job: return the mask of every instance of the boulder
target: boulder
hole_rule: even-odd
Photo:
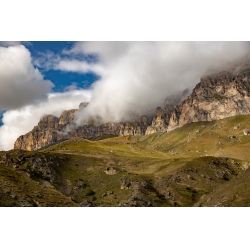
[[[18,161],[20,162],[24,160],[24,156],[22,155],[18,155],[17,158]]]
[[[224,180],[225,178],[225,173],[219,170],[216,170],[216,174],[215,172],[217,178]]]
[[[120,181],[121,189],[129,189],[131,186],[131,180],[123,178],[121,178]]]
[[[84,201],[80,203],[80,207],[91,207],[92,205],[92,203],[91,203],[86,200],[84,200]]]
[[[201,207],[202,205],[202,203],[198,202],[200,203],[197,203],[193,206],[196,207]]]
[[[75,202],[74,198],[72,197],[67,197],[68,199],[74,202]]]
[[[117,174],[118,170],[118,169],[111,167],[107,167],[105,171],[104,172],[109,175],[113,175]]]
[[[177,204],[175,201],[172,201],[171,204],[171,206],[175,207]]]
[[[234,130],[235,130],[239,128],[241,124],[240,124],[236,126],[235,125]]]
[[[144,199],[140,196],[141,195],[135,194],[132,199],[135,200],[140,201]]]
[[[244,135],[250,135],[250,130],[245,129],[244,131],[243,129]]]
[[[200,201],[201,200],[206,197],[207,194],[204,194],[204,195],[200,197]]]
[[[77,183],[78,187],[85,187],[87,185],[82,181],[78,181],[78,185]]]

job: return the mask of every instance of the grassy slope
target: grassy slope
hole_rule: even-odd
[[[62,193],[64,197],[69,196],[74,198],[75,203],[69,202],[76,206],[83,200],[87,200],[95,206],[117,206],[121,203],[126,205],[127,200],[136,193],[144,196],[156,206],[169,206],[175,201],[177,206],[192,206],[201,203],[212,206],[231,205],[235,204],[239,206],[248,204],[248,200],[242,198],[241,193],[248,197],[249,192],[244,190],[249,178],[243,178],[248,172],[243,170],[242,165],[250,160],[249,148],[250,142],[250,136],[243,136],[243,129],[250,129],[250,115],[243,115],[210,122],[200,122],[188,124],[169,133],[157,133],[146,136],[137,136],[115,137],[106,135],[98,141],[92,141],[78,138],[62,142],[41,150],[40,154],[62,156],[66,155],[68,160],[62,161],[56,169],[56,179],[52,185],[58,190],[58,194]],[[149,185],[147,189],[132,187],[126,190],[121,188],[119,178],[124,178],[142,181],[148,180]],[[220,199],[215,197],[218,193],[218,198],[224,192],[234,193],[236,189],[239,198],[223,204]],[[102,171],[108,167],[115,167],[119,172],[114,175],[109,175]],[[216,169],[226,173],[226,180],[222,180],[216,177],[215,173]],[[200,197],[205,194],[214,198],[209,203],[199,201]],[[78,181],[82,181],[87,185],[84,187],[78,187]],[[172,198],[165,199],[166,192],[171,192]],[[102,197],[107,191],[112,191],[113,194]],[[227,135],[235,135],[236,139],[229,139]],[[240,164],[236,166],[232,163],[232,158]],[[239,128],[234,131],[234,126],[241,124]],[[175,178],[180,178],[180,182],[174,182]],[[59,207],[64,203],[57,203]],[[9,169],[11,175],[13,171]]]
[[[237,158],[243,160],[250,160],[250,155],[248,151],[250,143],[250,136],[244,135],[243,130],[246,129],[250,130],[250,115],[241,115],[210,122],[199,122],[187,124],[182,127],[168,133],[163,134],[157,133],[141,139],[139,143],[161,152],[165,152],[170,155],[175,153],[174,157],[196,157],[213,155],[219,157],[228,157]],[[228,135],[234,135],[237,137],[229,140]],[[234,130],[234,127],[241,124],[238,129]],[[173,150],[179,153],[168,152]]]
[[[66,197],[59,192],[54,189],[49,188],[45,188],[39,184],[35,181],[25,176],[24,173],[16,171],[10,168],[4,166],[0,163],[0,206],[28,206],[44,206],[51,207],[56,206],[54,207],[63,206],[78,206]],[[14,194],[16,197],[12,197]],[[36,197],[37,194],[40,197]]]

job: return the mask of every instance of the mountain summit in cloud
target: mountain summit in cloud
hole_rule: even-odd
[[[156,110],[153,120],[149,117],[145,115],[139,118],[135,116],[124,122],[113,122],[103,123],[102,119],[95,116],[89,118],[81,125],[76,123],[79,116],[90,104],[85,102],[80,104],[79,109],[74,109],[63,112],[59,118],[51,115],[47,115],[41,118],[39,123],[28,133],[19,137],[14,144],[15,149],[32,150],[36,150],[47,146],[61,140],[76,138],[85,138],[89,139],[109,134],[110,135],[125,136],[129,135],[134,136],[143,136],[158,132],[169,132],[186,124],[201,121],[210,121],[222,119],[228,117],[250,113],[250,68],[245,68],[236,73],[230,72],[221,72],[212,76],[202,78],[193,90],[191,94],[187,97],[188,91],[184,91],[182,96],[166,100],[163,111],[159,106]],[[184,99],[180,104],[175,101]]]

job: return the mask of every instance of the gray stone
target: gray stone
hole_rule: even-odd
[[[135,196],[134,194],[133,200],[138,200],[139,201],[143,200],[143,198],[137,194]]]
[[[85,187],[87,185],[82,181],[78,181],[78,187]]]
[[[176,202],[172,201],[171,203],[171,207],[172,205],[173,207],[177,205]]]
[[[147,203],[148,208],[149,207],[153,206],[153,205],[149,200]]]
[[[206,197],[207,194],[204,194],[204,195],[200,197],[200,201],[201,200]]]
[[[80,203],[80,207],[91,207],[92,205],[92,203],[91,203],[86,200],[84,200],[84,201]]]
[[[199,203],[195,204],[195,207],[201,207],[202,205],[202,203]]]
[[[217,178],[224,180],[225,178],[225,173],[219,170],[216,170],[216,174],[215,172]]]
[[[74,198],[72,197],[68,197],[68,199],[74,202],[75,202]]]
[[[250,131],[246,129],[244,131],[243,129],[244,135],[250,135]]]

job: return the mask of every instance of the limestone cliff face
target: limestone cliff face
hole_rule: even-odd
[[[163,109],[160,107],[157,108],[151,125],[147,128],[146,133],[146,135],[151,134],[157,132],[166,132],[168,128],[170,119],[172,115],[172,111],[174,110],[175,105],[180,103],[181,101],[186,99],[188,95],[188,89],[184,89],[183,93],[166,98],[165,103],[165,108]]]
[[[26,134],[21,136],[17,139],[15,143],[14,148],[19,149],[32,150],[36,150],[40,148],[51,144],[59,140],[63,139],[67,139],[79,137],[84,138],[90,138],[100,136],[104,134],[109,134],[125,136],[128,135],[145,135],[145,132],[150,123],[146,116],[142,116],[139,120],[134,122],[118,123],[108,123],[99,125],[95,125],[94,122],[87,125],[79,126],[79,127],[74,124],[74,115],[77,109],[72,110],[64,111],[59,118],[52,115],[47,115],[41,118],[37,126],[30,132]],[[80,109],[86,107],[86,103],[84,104],[80,104]]]
[[[216,75],[202,78],[200,83],[196,85],[196,86],[186,100],[182,101],[179,105],[172,106],[168,102],[168,108],[163,109],[159,108],[156,109],[154,118],[151,125],[147,128],[146,133],[147,134],[158,132],[167,132],[191,122],[216,120],[240,114],[250,114],[250,68],[243,70],[236,74],[233,74],[229,72],[222,72]],[[187,93],[187,91],[184,92],[183,95]]]
[[[161,107],[158,107],[155,112],[155,114],[151,125],[147,127],[146,134],[151,134],[157,132],[166,132],[168,127],[169,122],[171,115],[171,110],[168,108],[163,109],[163,111]]]
[[[250,114],[250,99],[249,95],[250,91],[250,69],[246,69],[235,75],[228,72],[223,72],[215,76],[202,78],[200,83],[195,87],[191,95],[179,105],[174,107],[174,109],[170,118],[169,125],[166,131],[170,131],[187,123],[199,121],[207,121],[216,120],[240,114]]]
[[[20,136],[16,141],[14,147],[18,149],[35,150],[48,145],[62,139],[66,139],[78,137],[87,138],[96,137],[105,134],[110,134],[123,136],[130,135],[143,135],[158,132],[167,132],[182,126],[187,123],[199,121],[208,121],[220,119],[240,114],[250,114],[250,68],[243,70],[237,74],[233,74],[229,72],[223,72],[219,74],[202,78],[200,83],[194,88],[192,93],[183,101],[178,105],[174,106],[172,101],[166,100],[164,109],[157,107],[151,126],[147,116],[142,117],[137,121],[122,123],[108,123],[99,125],[95,125],[95,121],[90,122],[86,125],[77,127],[74,123],[74,117],[76,109],[63,112],[59,118],[49,115],[42,117],[37,126],[30,132],[25,135]],[[81,103],[79,109],[84,109],[88,104],[86,103]],[[173,99],[180,101],[188,92],[184,91],[181,98]]]

